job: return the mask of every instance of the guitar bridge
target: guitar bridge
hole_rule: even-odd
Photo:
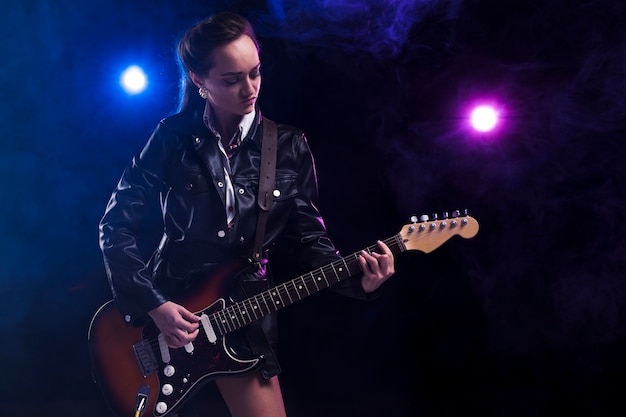
[[[158,364],[156,358],[152,349],[149,342],[145,340],[144,340],[133,345],[133,350],[142,371],[144,377],[148,376],[158,369]]]

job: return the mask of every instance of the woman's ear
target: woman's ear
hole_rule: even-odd
[[[190,77],[193,82],[198,88],[202,88],[203,86],[201,78],[196,74],[195,73],[190,71],[189,73]]]

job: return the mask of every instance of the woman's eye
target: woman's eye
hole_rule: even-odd
[[[224,81],[226,84],[231,85],[235,85],[240,80],[237,78],[225,78]]]

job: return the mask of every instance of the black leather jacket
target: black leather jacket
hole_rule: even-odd
[[[203,123],[201,114],[180,113],[163,119],[154,131],[143,149],[126,168],[109,201],[99,227],[100,244],[109,281],[117,304],[127,324],[140,324],[147,312],[171,298],[167,288],[175,288],[178,282],[184,282],[236,256],[248,255],[253,243],[259,209],[256,201],[259,181],[260,145],[262,134],[262,117],[257,109],[257,117],[248,135],[234,151],[230,161],[238,211],[234,225],[228,230],[225,209],[225,179],[216,138]],[[292,260],[306,272],[336,260],[339,256],[327,233],[317,206],[317,185],[313,158],[303,133],[294,127],[278,124],[278,144],[275,187],[277,196],[269,213],[263,247],[268,248],[281,239],[289,247]],[[140,246],[141,223],[148,210],[149,203],[156,200],[157,192],[160,196],[164,235],[161,245],[149,256],[143,255]],[[346,280],[338,290],[356,298],[366,298],[358,280]]]

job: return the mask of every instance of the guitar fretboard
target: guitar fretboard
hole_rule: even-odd
[[[222,336],[246,326],[272,312],[276,311],[293,303],[338,283],[361,271],[360,265],[358,261],[359,251],[312,271],[244,300],[231,305],[210,315],[209,319],[214,330]],[[398,233],[385,241],[394,255],[406,250]],[[369,253],[375,252],[377,245],[373,245],[363,250]]]

